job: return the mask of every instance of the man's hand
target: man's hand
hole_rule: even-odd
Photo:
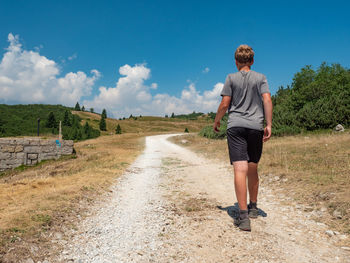
[[[270,139],[271,135],[271,126],[266,126],[268,127],[265,127],[264,131],[263,142],[266,142]]]
[[[213,128],[214,132],[219,132],[219,129],[218,129],[220,126],[220,119],[219,121],[215,121],[213,125]]]
[[[231,97],[229,96],[224,96],[223,95],[222,100],[218,108],[214,122],[213,127],[214,132],[219,132],[220,122],[220,121],[225,114],[229,106],[231,101]]]

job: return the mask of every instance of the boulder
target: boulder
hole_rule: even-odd
[[[333,129],[337,132],[344,132],[345,129],[344,128],[341,124],[340,124],[336,125],[337,126]]]

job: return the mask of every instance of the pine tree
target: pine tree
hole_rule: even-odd
[[[80,106],[78,102],[77,102],[75,106],[75,110],[78,111],[82,110],[80,108]]]
[[[175,116],[174,112],[173,114],[172,112],[171,118],[174,118]]]
[[[133,117],[132,113],[129,117],[129,119],[133,118]]]
[[[5,129],[3,127],[4,122],[0,119],[0,135],[5,133]]]
[[[99,127],[101,131],[106,131],[107,130],[106,127],[106,122],[104,116],[101,116],[101,121],[100,119]]]
[[[46,123],[46,127],[51,128],[56,128],[57,126],[56,118],[55,117],[53,112],[50,112],[48,118],[47,122]]]
[[[84,113],[85,110],[85,107],[83,105],[81,109]]]
[[[122,133],[120,125],[118,124],[116,128],[116,134],[121,134]]]
[[[83,129],[84,129],[84,134],[85,134],[87,139],[91,137],[91,131],[90,133],[91,129],[88,123],[89,122],[86,122]]]
[[[165,118],[168,118],[168,115],[166,113]]]
[[[190,133],[189,132],[188,128],[185,128],[184,132],[186,133]]]
[[[107,114],[106,109],[103,109],[101,116],[104,116],[105,120],[107,118]]]
[[[71,123],[69,118],[69,114],[67,110],[66,110],[64,115],[63,124],[62,122],[63,126],[71,126]]]
[[[94,113],[94,108],[90,108],[90,112],[93,113]]]

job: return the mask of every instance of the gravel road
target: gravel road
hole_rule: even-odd
[[[225,163],[215,162],[207,160],[184,148],[170,142],[166,139],[173,135],[146,136],[146,148],[123,176],[119,178],[106,197],[91,207],[89,216],[79,222],[78,228],[63,234],[67,242],[56,261],[63,262],[243,262],[315,262],[350,262],[350,252],[336,246],[337,239],[326,234],[326,226],[312,220],[310,213],[304,212],[304,208],[296,205],[291,200],[289,205],[281,205],[290,200],[288,196],[277,196],[269,190],[268,186],[262,186],[259,194],[260,216],[252,222],[252,233],[240,232],[233,224],[233,218],[237,209],[234,193],[232,168]]]

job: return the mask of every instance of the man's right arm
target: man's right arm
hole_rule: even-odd
[[[272,117],[273,107],[270,93],[263,93],[262,95],[263,99],[264,111],[266,122],[267,125],[266,126],[264,130],[264,134],[263,141],[265,142],[269,140],[271,136],[272,124]]]

